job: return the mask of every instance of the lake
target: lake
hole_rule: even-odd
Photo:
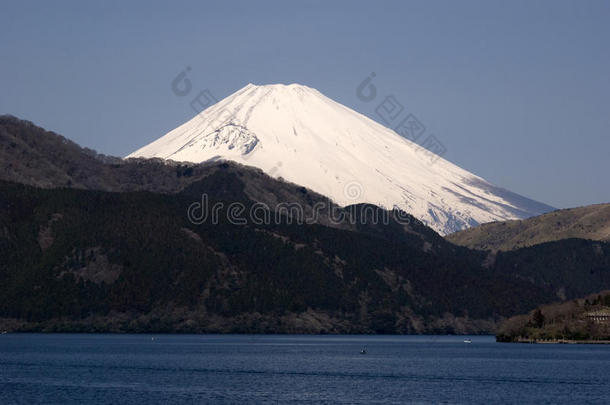
[[[490,336],[471,336],[472,344],[465,344],[463,336],[321,336],[259,335],[129,335],[83,334],[0,334],[0,403],[78,403],[97,404],[114,403],[137,404],[170,403],[358,403],[362,404],[435,403],[608,403],[610,399],[608,375],[610,368],[610,345],[555,345],[499,344]],[[359,354],[366,347],[367,354]]]

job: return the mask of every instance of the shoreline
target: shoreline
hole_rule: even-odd
[[[498,340],[496,336],[496,342],[501,343],[512,343],[535,344],[610,344],[610,340],[583,340],[561,339],[532,339],[520,338],[512,340]]]

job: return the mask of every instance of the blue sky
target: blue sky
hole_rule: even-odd
[[[610,201],[610,23],[610,1],[485,1],[299,1],[133,2],[3,1],[0,16],[0,113],[9,113],[60,133],[81,144],[107,154],[124,155],[153,140],[194,116],[187,97],[177,97],[171,90],[171,80],[188,65],[193,88],[208,89],[220,99],[251,82],[256,84],[299,83],[314,87],[335,100],[375,119],[375,103],[362,102],[356,95],[356,87],[371,72],[377,73],[374,82],[381,96],[392,94],[446,146],[445,158],[505,188],[560,208]]]

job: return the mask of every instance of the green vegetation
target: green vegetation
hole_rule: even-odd
[[[144,192],[118,193],[70,189],[39,189],[12,183],[0,183],[0,308],[1,328],[17,330],[204,331],[296,332],[441,333],[491,332],[497,321],[555,299],[559,289],[568,299],[594,291],[601,285],[610,288],[610,246],[577,239],[500,254],[491,261],[486,253],[454,246],[413,219],[413,228],[406,230],[398,224],[376,225],[360,224],[356,230],[340,229],[316,224],[299,226],[285,221],[269,225],[234,225],[225,220],[228,202],[240,201],[247,206],[254,204],[243,191],[247,186],[233,167],[225,165],[180,193],[171,195]],[[192,225],[187,219],[187,206],[199,200],[202,190],[210,194],[210,203],[224,201],[219,224]]]
[[[591,295],[585,298],[540,307],[532,311],[527,315],[515,316],[505,321],[501,326],[497,335],[497,340],[501,342],[556,342],[561,343],[582,342],[593,343],[597,342],[610,343],[610,291],[605,291],[600,293]]]

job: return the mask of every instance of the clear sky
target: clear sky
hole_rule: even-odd
[[[373,71],[379,96],[392,95],[447,147],[445,158],[503,187],[560,208],[610,201],[610,1],[365,1],[243,1],[185,2],[117,1],[3,1],[0,6],[0,113],[9,113],[28,120],[103,153],[123,156],[164,134],[193,116],[188,97],[177,97],[171,90],[171,81],[188,66],[193,89],[209,89],[219,100],[247,84],[299,83],[316,88],[333,99],[375,119],[375,102],[366,103],[356,96],[357,85]]]

